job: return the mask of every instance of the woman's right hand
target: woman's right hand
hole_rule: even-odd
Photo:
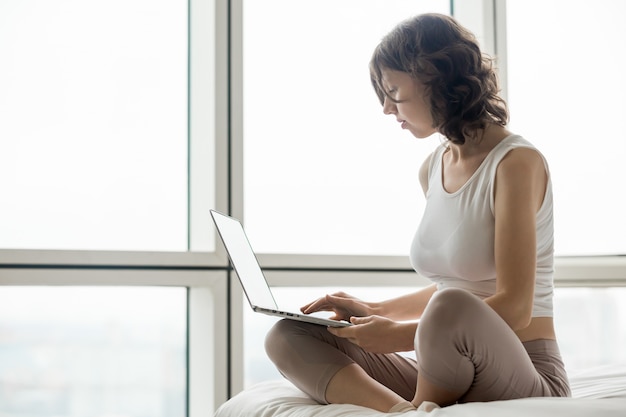
[[[334,320],[341,320],[350,321],[350,317],[361,317],[373,315],[375,313],[372,303],[365,302],[344,292],[338,292],[331,295],[327,295],[316,300],[302,307],[301,310],[304,314],[308,314],[320,311],[330,311],[334,312],[334,316],[329,317]]]

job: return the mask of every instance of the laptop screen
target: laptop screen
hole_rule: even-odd
[[[251,305],[271,309],[277,309],[276,303],[269,288],[256,257],[240,222],[233,218],[212,210],[211,213],[219,233],[235,270],[238,275],[245,293]]]

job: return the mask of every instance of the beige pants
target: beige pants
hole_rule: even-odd
[[[452,391],[464,393],[459,402],[488,401],[530,397],[571,396],[569,385],[556,341],[543,339],[522,343],[512,330],[486,303],[468,292],[458,289],[447,289],[436,292],[421,318],[415,340],[417,361],[398,354],[375,354],[367,352],[348,341],[334,336],[323,326],[282,319],[268,332],[265,343],[266,352],[281,373],[296,386],[320,403],[326,404],[325,392],[329,382],[336,372],[349,364],[358,363],[370,376],[408,400],[412,400],[415,393],[418,372],[432,383]]]

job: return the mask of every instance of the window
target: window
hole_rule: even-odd
[[[567,368],[579,370],[601,365],[606,365],[626,362],[626,354],[622,348],[626,342],[626,288],[606,287],[608,288],[556,288],[555,293],[555,324],[560,348]]]
[[[261,375],[260,368],[276,372],[259,348],[266,327],[249,319],[220,243],[216,244],[208,208],[242,216],[253,245],[266,260],[276,253],[289,267],[274,285],[297,288],[305,300],[329,288],[412,286],[416,275],[397,280],[407,267],[395,257],[381,267],[379,255],[405,255],[421,213],[422,196],[417,179],[418,167],[438,139],[421,142],[400,131],[393,118],[384,116],[369,83],[368,60],[377,40],[402,18],[425,11],[453,12],[488,43],[494,44],[490,30],[479,30],[492,20],[492,1],[406,0],[285,1],[225,0],[115,0],[105,3],[78,1],[11,0],[0,2],[0,140],[0,300],[0,317],[11,317],[34,303],[40,316],[47,312],[36,301],[54,294],[60,306],[71,306],[72,298],[90,299],[98,327],[121,307],[116,298],[132,298],[128,315],[166,293],[172,311],[159,311],[183,326],[179,308],[187,309],[187,411],[180,407],[179,371],[160,411],[152,402],[144,403],[152,414],[204,416],[245,385]],[[31,347],[0,351],[0,405],[15,408],[18,400],[26,402],[34,415],[51,415],[67,404],[54,390],[23,384],[18,394],[5,403],[10,368],[16,359],[34,352]],[[24,323],[9,335],[0,323],[0,344],[29,339],[32,325]],[[89,399],[112,414],[141,415],[112,397],[112,402]],[[624,264],[617,262],[602,270],[605,281],[623,283]],[[82,317],[49,315],[54,331],[74,325]],[[179,328],[171,331],[170,358],[179,365],[181,340]],[[313,256],[322,270],[309,275],[307,255],[375,255],[371,256]],[[61,349],[72,349],[81,334],[67,332]],[[154,379],[136,384],[144,393],[157,388]],[[524,112],[516,111],[519,92],[512,94],[514,125]],[[373,265],[386,271],[369,271],[367,282],[362,282],[364,271]],[[87,399],[90,386],[81,374],[80,384]],[[105,392],[124,394],[113,384]],[[99,294],[74,296],[85,289]],[[134,340],[120,348],[135,350]],[[86,416],[96,407],[80,410]],[[381,212],[393,215],[381,220]]]
[[[187,292],[185,288],[131,287],[0,287],[0,414],[14,415],[86,417],[108,415],[158,417],[186,416]]]
[[[0,68],[0,219],[0,248],[23,249],[59,249],[187,251],[187,128],[188,48],[187,1],[143,0],[101,2],[25,0],[0,2],[0,51],[4,63]]]
[[[408,0],[381,1],[371,0],[294,2],[289,0],[255,1],[244,1],[243,15],[244,91],[244,217],[246,227],[255,250],[262,253],[388,255],[407,254],[414,231],[421,216],[423,195],[418,181],[418,168],[432,148],[432,141],[419,141],[400,129],[393,117],[385,116],[370,83],[368,65],[373,49],[384,35],[403,19],[425,11],[450,13],[450,2],[438,0],[416,2]]]
[[[626,111],[626,105],[622,99],[626,92],[626,87],[620,81],[626,71],[626,53],[619,43],[626,37],[626,29],[621,18],[626,12],[626,3],[618,0],[578,1],[532,0],[521,2],[507,2],[507,52],[508,96],[511,112],[511,129],[536,144],[546,156],[550,165],[555,192],[555,250],[558,255],[609,255],[626,253],[626,219],[623,214],[626,210],[626,201],[621,197],[626,170],[623,160],[626,155],[626,137],[621,129],[615,129],[615,123],[621,121]]]
[[[27,0],[0,2],[0,51],[7,64],[0,67],[0,306],[0,409],[0,414],[59,415],[159,415],[196,417],[214,409],[229,396],[228,376],[227,263],[217,247],[207,208],[226,208],[227,195],[215,192],[226,189],[226,137],[227,113],[223,113],[228,66],[226,45],[227,13],[224,0],[141,0],[100,2],[67,0],[55,1]],[[91,358],[113,364],[105,371],[87,361]],[[160,333],[164,338],[154,338],[156,328],[163,323],[174,323]],[[45,322],[48,333],[34,337],[32,331]],[[54,359],[49,368],[39,368],[41,359]],[[133,373],[121,375],[120,366],[128,367]],[[93,346],[103,342],[111,352]],[[70,366],[61,376],[59,366]],[[38,380],[40,370],[48,379]],[[71,308],[74,314],[59,314]]]

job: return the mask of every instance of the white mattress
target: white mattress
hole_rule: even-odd
[[[460,404],[442,408],[429,404],[413,412],[388,414],[353,405],[319,405],[285,380],[263,382],[243,391],[222,405],[215,413],[213,417],[375,417],[408,415],[418,417],[503,417],[552,417],[561,415],[571,417],[626,417],[626,364],[621,364],[590,369],[579,372],[570,372],[570,381],[573,394],[572,398],[535,398],[479,403]]]

